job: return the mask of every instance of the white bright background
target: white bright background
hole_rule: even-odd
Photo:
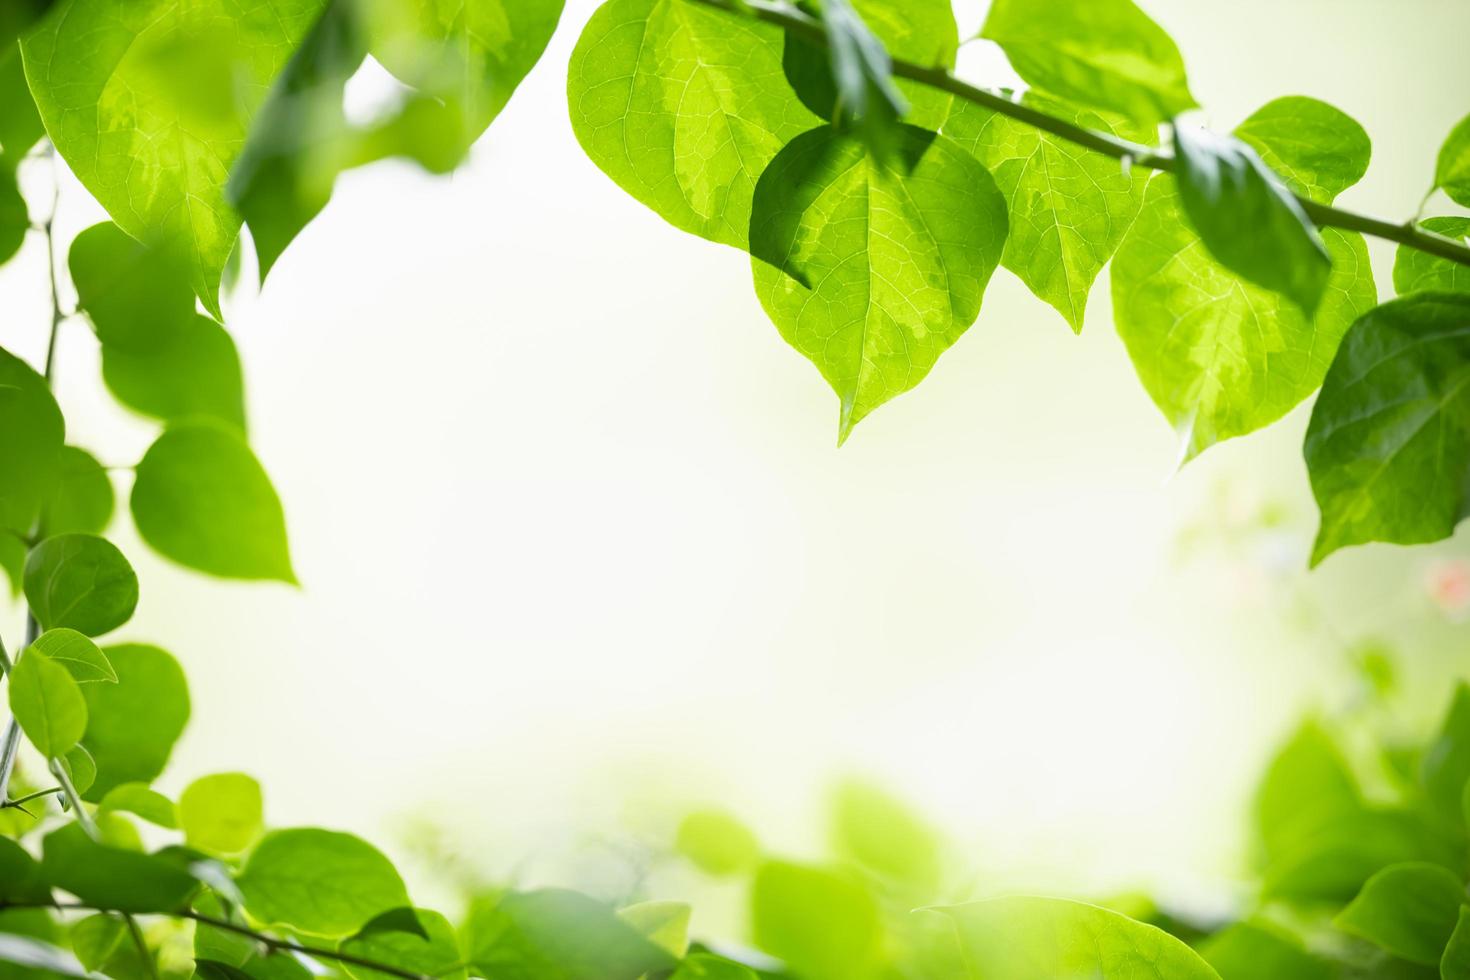
[[[1207,909],[1228,899],[1241,870],[1245,802],[1264,755],[1303,710],[1331,703],[1344,678],[1344,643],[1416,616],[1428,553],[1362,548],[1308,578],[1301,569],[1312,518],[1298,451],[1304,412],[1260,437],[1213,450],[1172,479],[1173,436],[1144,396],[1111,326],[1105,274],[1080,339],[1004,271],[993,280],[979,322],[918,390],[879,411],[835,450],[837,402],[811,366],[782,343],[754,300],[743,255],[677,233],[614,187],[579,152],[565,115],[565,61],[593,3],[572,0],[549,53],[463,169],[446,180],[391,163],[345,176],[330,207],[291,248],[258,297],[238,295],[228,313],[246,365],[253,441],[284,499],[302,590],[215,582],[172,568],[146,551],[121,516],[116,532],[141,573],[144,600],[121,636],[158,642],[179,655],[191,677],[195,714],[165,787],[220,769],[246,769],[264,782],[271,821],[353,828],[393,845],[415,819],[441,824],[469,868],[619,891],[628,873],[605,842],[659,833],[689,804],[725,803],[789,854],[818,855],[823,787],[846,772],[874,776],[930,814],[976,871],[980,889],[1087,890],[1148,886]],[[1414,213],[1440,140],[1468,107],[1470,6],[1458,0],[1155,3],[1148,6],[1179,41],[1210,123],[1226,129],[1278,93],[1323,96],[1357,117],[1375,138],[1372,172],[1341,203],[1391,217]],[[117,464],[136,460],[153,430],[111,408],[97,381],[95,341],[76,321],[63,328],[58,377],[72,439]],[[7,344],[38,358],[48,313],[40,239],[0,275]],[[1288,532],[1242,559],[1214,549],[1182,562],[1175,543],[1187,525],[1214,533],[1257,501],[1280,497],[1294,516]],[[1008,83],[1004,62],[983,41],[965,47],[962,67],[982,83]],[[1436,653],[1413,654],[1426,684],[1465,665],[1450,628]],[[68,179],[58,228],[67,236],[101,216]],[[369,71],[351,94],[370,104],[385,84]],[[977,29],[982,5],[962,4],[962,28]],[[1379,282],[1387,284],[1391,253],[1377,250]]]

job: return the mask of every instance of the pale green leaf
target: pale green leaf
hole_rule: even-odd
[[[164,858],[109,846],[92,840],[79,823],[71,823],[49,834],[44,840],[41,870],[49,885],[71,893],[83,902],[100,909],[136,913],[168,913],[182,908],[198,887],[198,882],[178,866]]]
[[[1414,293],[1378,307],[1360,318],[1346,337],[1316,403],[1303,450],[1322,519],[1313,552],[1314,565],[1339,548],[1374,541],[1414,544],[1447,538],[1466,511],[1465,489],[1470,465],[1470,293]]]
[[[30,552],[24,572],[24,592],[33,613],[44,629],[67,627],[90,636],[97,636],[117,628],[130,619],[138,600],[138,582],[132,567],[116,547],[104,538],[85,534],[63,534],[45,540]]]
[[[31,533],[43,502],[53,487],[60,465],[64,439],[64,425],[61,413],[44,379],[23,361],[0,349],[0,458],[6,461],[0,471],[0,527],[26,534]]]
[[[381,912],[410,904],[403,881],[386,857],[372,846],[350,834],[311,828],[299,828],[269,832],[251,854],[237,882],[251,914],[265,923],[289,926],[300,932],[339,938],[354,934]]]
[[[975,980],[1038,980],[1042,978],[1088,978],[1094,980],[1220,980],[1214,970],[1184,943],[1157,928],[1095,906],[1048,898],[1002,898],[937,909],[953,918],[965,956]]]
[[[861,880],[819,868],[778,861],[765,861],[756,872],[750,894],[751,934],[756,946],[786,962],[798,975],[815,980],[855,980],[868,975],[876,965],[883,940],[883,928],[877,901]]]
[[[128,783],[148,783],[161,774],[191,712],[187,685],[182,669],[172,656],[157,647],[138,644],[111,646],[104,651],[119,677],[116,684],[87,684],[83,689],[89,716],[86,743],[98,766],[98,779],[85,797],[93,802],[104,799],[113,789]],[[131,806],[118,806],[119,810],[133,811],[153,821],[154,815]]]
[[[125,812],[134,814],[149,822],[166,829],[176,829],[178,825],[176,805],[166,797],[140,782],[130,782],[113,787],[99,801],[99,812]]]
[[[781,65],[783,34],[778,28],[704,7],[689,0],[609,0],[592,16],[578,41],[569,66],[568,97],[573,129],[588,157],[621,188],[676,227],[716,242],[746,248],[751,220],[751,202],[758,177],[786,143],[822,121],[803,106],[787,84]]]
[[[691,908],[687,903],[674,901],[648,901],[623,907],[617,911],[617,916],[641,934],[676,957],[682,958],[688,950]]]
[[[1371,156],[1371,140],[1360,124],[1333,106],[1315,99],[1299,96],[1287,96],[1270,101],[1235,128],[1234,135],[1255,149],[1264,163],[1293,191],[1321,203],[1330,203],[1338,194],[1357,183],[1366,174]]]
[[[70,673],[65,668],[33,650],[19,657],[8,677],[8,696],[10,708],[21,729],[40,753],[48,757],[63,756],[76,746],[87,727],[87,708],[80,689]]]
[[[78,744],[63,756],[59,762],[78,793],[85,793],[94,784],[97,772],[95,761],[83,744]]]
[[[64,0],[57,11],[25,39],[23,47],[27,76],[49,134],[72,171],[128,234],[185,257],[192,288],[217,317],[219,279],[240,227],[240,218],[226,199],[225,185],[253,117],[269,86],[321,9],[322,0],[278,0],[256,5],[209,0],[183,4],[168,0]]]
[[[699,810],[684,816],[676,832],[675,849],[707,874],[718,876],[733,875],[752,867],[759,856],[759,843],[749,829],[732,815],[719,810]]]
[[[1435,175],[1436,186],[1444,191],[1456,203],[1470,207],[1470,114],[1454,127],[1441,148],[1437,159]]]
[[[227,424],[243,432],[245,425],[243,382],[240,359],[230,333],[209,317],[197,315],[162,344],[150,350],[137,352],[106,344],[102,346],[102,376],[108,388],[121,403],[141,413],[170,423],[207,418]]]
[[[113,513],[115,498],[110,477],[98,461],[83,449],[65,445],[61,454],[56,485],[41,509],[41,537],[73,532],[99,534],[107,527]]]
[[[905,125],[898,150],[904,165],[894,170],[876,165],[861,142],[825,126],[791,142],[764,172],[756,193],[750,234],[754,276],[759,299],[785,339],[818,367],[840,398],[839,444],[871,410],[920,383],[937,360],[977,318],[985,286],[1000,259],[1007,230],[1005,202],[986,169],[950,140]]]
[[[89,973],[73,954],[42,940],[27,936],[0,933],[0,961],[29,969],[47,971],[46,975],[60,975],[95,980],[96,975]]]
[[[579,893],[557,888],[507,894],[497,900],[475,903],[465,927],[466,948],[477,975],[504,980],[636,980],[644,974],[672,969],[677,962],[672,955],[617,917],[611,908]]]
[[[1465,888],[1458,876],[1438,865],[1423,863],[1404,863],[1385,868],[1367,881],[1358,896],[1336,916],[1334,923],[1339,929],[1367,940],[1399,958],[1424,965],[1436,965],[1458,922],[1461,908],[1467,903]]]
[[[58,628],[43,632],[30,647],[66,669],[78,683],[101,682],[117,682],[118,676],[107,657],[89,637],[72,629]]]
[[[1089,0],[1085,4],[1066,0],[996,0],[991,5],[980,36],[1000,44],[1015,71],[1032,86],[1074,102],[1117,112],[1145,124],[1154,124],[1197,105],[1189,91],[1182,57],[1171,37],[1130,0]]]
[[[1076,332],[1082,328],[1086,302],[1094,280],[1115,251],[1142,206],[1147,177],[1122,170],[1117,161],[970,102],[957,100],[941,131],[978,158],[991,173],[1008,204],[1010,230],[1001,263],[1019,277],[1035,295],[1056,309]],[[1024,93],[1022,103],[1084,127],[1136,141],[1146,141],[1150,135],[1121,116],[1073,107],[1033,92]]]
[[[1470,292],[1470,266],[1438,257],[1406,245],[1397,248],[1393,274],[1395,292],[1400,295],[1421,291],[1445,291]],[[1419,223],[1423,229],[1470,245],[1470,217],[1430,217]]]
[[[261,833],[264,827],[262,794],[258,783],[249,776],[239,773],[221,773],[203,777],[190,784],[179,797],[177,807],[179,825],[189,845],[208,852],[226,854],[239,853],[249,847]]]
[[[281,503],[266,473],[244,440],[228,427],[200,422],[175,425],[158,438],[138,465],[131,500],[132,512],[142,538],[161,554],[188,567],[221,577],[245,579],[274,579],[294,584]]]
[[[847,780],[837,787],[832,800],[831,831],[835,851],[888,879],[916,889],[927,897],[938,885],[942,870],[939,840],[931,827],[905,803],[877,786],[858,780]]]
[[[342,941],[338,947],[341,952],[442,980],[462,980],[466,975],[464,956],[459,947],[457,934],[451,924],[440,913],[425,909],[412,910],[423,934],[398,930],[377,930],[365,929],[363,933]],[[349,963],[343,963],[343,970],[357,980],[390,980],[392,975]]]

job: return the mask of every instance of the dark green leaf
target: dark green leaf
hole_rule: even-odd
[[[45,133],[25,78],[19,46],[12,40],[0,47],[0,165],[13,169]],[[25,2],[16,5],[2,5],[0,10],[9,11],[16,6],[25,7]],[[5,37],[7,33],[5,25],[0,23],[0,37]],[[0,21],[6,16],[0,12]]]
[[[239,773],[221,773],[203,777],[190,784],[179,797],[177,808],[179,825],[189,845],[211,853],[230,854],[239,853],[249,847],[261,833],[264,827],[262,794],[258,783],[249,776]]]
[[[23,582],[24,567],[28,550],[26,543],[17,532],[0,529],[0,565],[10,582],[12,597],[19,595]]]
[[[70,249],[68,263],[81,308],[88,314],[104,347],[141,355],[169,345],[196,317],[194,295],[189,283],[189,270],[174,253],[142,244],[111,222],[103,222],[87,228],[76,237]]]
[[[45,630],[66,627],[90,636],[97,636],[117,628],[130,619],[138,601],[138,582],[132,567],[117,548],[104,538],[85,534],[64,534],[47,539],[30,552],[24,572],[24,591],[33,614]]]
[[[466,976],[464,956],[460,950],[455,930],[440,913],[419,908],[414,916],[422,934],[397,930],[367,930],[340,943],[338,949],[344,953],[444,980],[461,980]],[[384,980],[389,974],[344,962],[343,970],[358,980]]]
[[[349,834],[310,828],[299,828],[269,832],[251,854],[238,881],[250,913],[265,923],[287,925],[298,931],[332,937],[351,936],[380,913],[409,904],[405,886],[390,862],[371,845]]]
[[[9,674],[8,694],[11,711],[27,737],[41,754],[50,757],[63,756],[75,746],[86,730],[88,717],[86,704],[80,689],[66,668],[33,650],[20,657]]]
[[[466,948],[475,972],[501,980],[634,980],[648,972],[672,969],[676,959],[616,916],[611,908],[576,892],[548,889],[507,895],[497,901],[476,903],[465,926]]]
[[[49,900],[49,891],[41,877],[39,867],[32,857],[17,843],[5,837],[0,837],[0,904],[7,902],[44,902]]]
[[[735,874],[752,867],[759,855],[759,844],[755,837],[745,825],[729,814],[716,810],[700,810],[687,815],[681,822],[676,834],[675,849],[707,874],[722,876]]]
[[[821,0],[820,14],[828,44],[826,50],[834,96],[822,116],[850,123],[874,160],[885,166],[895,160],[902,137],[896,125],[910,110],[907,99],[897,86],[892,74],[891,58],[883,43],[870,29],[848,0]],[[793,52],[801,50],[788,41],[782,58],[789,78]]]
[[[1099,980],[1220,980],[1214,970],[1183,942],[1154,927],[1098,907],[1073,902],[1042,898],[1003,898],[937,909],[953,918],[966,959],[976,980],[1038,980],[1043,977],[1092,978]]]
[[[1470,686],[1462,681],[1456,688],[1453,699],[1434,741],[1430,743],[1422,761],[1421,778],[1428,797],[1448,821],[1458,823],[1463,821],[1465,794],[1470,782]]]
[[[1456,925],[1443,953],[1440,963],[1440,973],[1442,980],[1470,980],[1470,907],[1462,906],[1459,911]]]
[[[756,946],[788,963],[797,974],[815,980],[847,980],[867,976],[876,963],[883,940],[882,924],[876,899],[860,881],[822,869],[780,861],[766,861],[758,868],[751,889],[751,934]]]
[[[41,537],[74,532],[100,535],[110,521],[114,507],[114,491],[108,474],[98,461],[84,450],[70,446],[64,446],[60,458],[57,485],[43,507],[41,517]]]
[[[1129,0],[1090,0],[1085,4],[1068,0],[994,0],[980,35],[999,44],[1016,72],[1032,86],[1074,102],[1117,112],[1150,126],[1196,105],[1188,88],[1183,60],[1171,37]]]
[[[984,288],[999,261],[1007,230],[1005,203],[985,168],[951,141],[911,127],[903,127],[899,152],[905,164],[895,171],[875,165],[860,142],[827,127],[803,135],[789,144],[764,172],[756,192],[751,227],[751,249],[758,296],[785,339],[816,365],[840,398],[839,444],[870,411],[917,384],[978,316]]]
[[[99,812],[129,812],[165,829],[176,829],[178,825],[176,805],[168,798],[139,782],[131,782],[112,787],[99,801]]]
[[[31,533],[43,502],[51,491],[59,469],[64,438],[64,422],[45,380],[24,362],[0,349],[0,457],[7,463],[0,471],[0,527],[27,534]]]
[[[281,504],[263,468],[238,434],[226,427],[202,422],[172,426],[155,442],[138,465],[130,504],[142,538],[161,554],[191,568],[224,577],[247,579],[274,579],[294,584]]]
[[[1438,865],[1423,863],[1404,863],[1385,868],[1368,880],[1359,894],[1333,921],[1339,929],[1368,940],[1388,952],[1405,960],[1426,965],[1436,965],[1458,922],[1461,909],[1466,902],[1465,887],[1456,875]]]
[[[102,348],[102,374],[107,387],[121,403],[141,413],[170,423],[200,418],[221,421],[243,432],[245,423],[242,369],[235,345],[228,331],[206,316],[194,315],[187,324],[175,331],[168,340],[148,351],[137,352],[105,344]]]
[[[1339,548],[1372,541],[1419,543],[1447,538],[1464,515],[1466,475],[1470,470],[1470,398],[1465,381],[1470,377],[1470,295],[1462,293],[1415,293],[1383,305],[1362,316],[1348,333],[1326,379],[1310,420],[1304,450],[1312,486],[1322,517],[1312,559],[1314,565]]]
[[[119,678],[117,684],[91,684],[83,689],[89,715],[86,743],[98,766],[98,780],[86,795],[87,800],[99,801],[121,784],[136,782],[149,783],[163,771],[173,746],[185,727],[191,708],[184,674],[173,656],[154,646],[130,644],[108,647],[105,651]]]
[[[29,29],[56,5],[56,0],[7,0],[6,4],[0,5],[0,45],[13,45],[19,35]]]
[[[1315,311],[1326,288],[1333,261],[1325,243],[1299,203],[1251,147],[1240,139],[1176,124],[1175,135],[1179,200],[1194,229],[1217,261],[1250,282],[1285,295],[1309,314]]]
[[[1452,200],[1461,205],[1470,207],[1470,115],[1466,115],[1453,129],[1441,148],[1437,160],[1435,176],[1436,186],[1444,191]]]
[[[72,823],[47,835],[43,844],[42,873],[51,886],[70,892],[83,902],[101,909],[137,913],[167,913],[184,907],[198,886],[195,879],[170,861],[154,856],[108,846],[91,840],[81,825]]]
[[[620,187],[676,227],[713,241],[746,248],[751,222],[751,200],[759,175],[787,142],[822,122],[802,105],[787,85],[781,67],[783,34],[778,28],[710,9],[688,0],[609,0],[593,14],[576,45],[569,67],[568,98],[574,132],[590,159]]]
[[[1434,256],[1410,246],[1400,245],[1397,250],[1393,272],[1394,289],[1400,295],[1418,291],[1447,291],[1470,292],[1470,267]],[[1432,217],[1420,222],[1421,228],[1470,245],[1470,217]]]
[[[4,164],[9,162],[0,159],[0,263],[6,262],[18,252],[24,241],[30,226],[28,207],[18,185],[14,171]]]
[[[195,971],[194,976],[200,980],[251,980],[250,974],[230,963],[205,959],[195,961]]]

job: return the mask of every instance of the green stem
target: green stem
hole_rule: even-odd
[[[130,914],[123,914],[123,918],[126,924],[135,947],[147,970],[151,980],[159,980],[159,973],[157,964],[149,948],[134,916]]]
[[[899,59],[892,59],[892,74],[945,92],[1094,151],[1148,169],[1171,172],[1177,168],[1174,156],[1141,144],[1082,127],[1027,106],[993,90],[984,89],[965,82],[941,66],[926,66]],[[1305,212],[1318,227],[1334,227],[1390,241],[1459,264],[1470,266],[1470,245],[1417,227],[1416,222],[1394,223],[1327,205],[1296,195]],[[824,47],[831,44],[820,21],[794,7],[769,0],[691,0],[706,6],[750,17],[778,27],[790,35]]]

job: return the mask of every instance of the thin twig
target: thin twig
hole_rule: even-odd
[[[1153,170],[1175,172],[1177,163],[1172,155],[1115,136],[1082,127],[1014,101],[1000,93],[966,83],[941,66],[926,66],[899,59],[892,59],[892,74],[938,89],[1091,150]],[[1426,230],[1413,222],[1393,223],[1296,196],[1303,209],[1316,225],[1353,231],[1400,244],[1459,264],[1470,266],[1470,245]],[[769,0],[691,0],[706,6],[776,25],[790,35],[823,47],[830,44],[821,22],[794,7]]]
[[[159,980],[159,973],[157,964],[147,945],[141,930],[134,916],[124,912],[123,917],[138,954],[143,961],[151,980]]]

